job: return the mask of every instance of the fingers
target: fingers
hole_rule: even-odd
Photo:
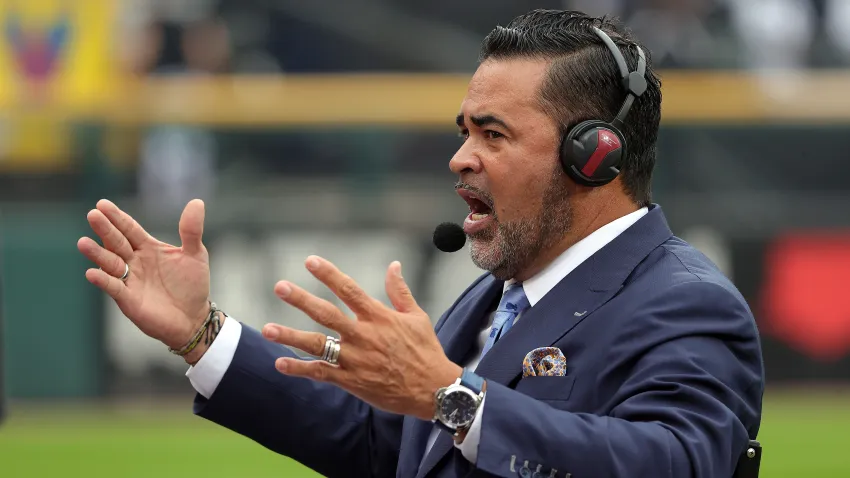
[[[368,312],[372,310],[378,302],[366,294],[352,278],[341,272],[338,268],[328,261],[316,256],[309,256],[306,262],[307,269],[318,279],[323,283],[355,313],[359,316],[369,316]]]
[[[109,200],[103,199],[96,204],[97,209],[102,212],[117,229],[129,242],[134,249],[137,249],[147,242],[154,240],[133,218],[119,208]]]
[[[344,377],[345,371],[339,367],[320,360],[303,360],[287,357],[276,359],[275,368],[282,373],[291,376],[307,378],[318,381],[338,384],[342,382]]]
[[[351,334],[354,328],[355,323],[331,303],[315,296],[295,285],[288,282],[281,281],[276,284],[275,288],[275,292],[280,298],[303,312],[319,324],[337,332],[342,336]]]
[[[119,231],[101,211],[95,209],[88,212],[87,219],[92,229],[101,239],[106,249],[113,252],[125,261],[129,261],[133,256],[133,249],[126,237]],[[104,265],[97,264],[102,267]]]
[[[114,277],[103,270],[97,269],[88,269],[86,272],[86,279],[91,283],[105,292],[116,301],[126,292],[126,284],[116,277]]]
[[[388,268],[385,283],[387,295],[396,310],[403,313],[415,311],[419,308],[417,303],[401,274],[401,265],[398,261],[394,261]]]
[[[198,253],[203,249],[202,241],[205,213],[204,202],[198,199],[189,202],[182,213],[179,224],[179,234],[181,238],[183,250],[188,254],[193,255]]]
[[[87,237],[83,237],[78,242],[77,246],[79,251],[86,257],[93,262],[105,272],[111,276],[120,278],[124,274],[126,262],[116,254],[99,245],[93,240]]]
[[[274,342],[284,345],[291,346],[318,357],[323,355],[327,336],[322,333],[301,331],[280,325],[274,324],[268,324],[262,329],[263,336]]]

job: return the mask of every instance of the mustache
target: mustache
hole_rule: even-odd
[[[494,213],[494,202],[492,197],[490,194],[483,190],[461,181],[457,181],[455,185],[455,190],[462,189],[467,190],[473,193],[490,208]]]

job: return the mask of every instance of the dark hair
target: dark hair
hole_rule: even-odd
[[[628,147],[628,155],[622,159],[620,175],[627,193],[639,206],[647,206],[651,201],[651,178],[656,156],[656,144],[660,121],[661,100],[660,81],[652,70],[649,51],[641,45],[617,22],[606,17],[596,18],[580,12],[556,10],[535,10],[514,18],[506,27],[498,26],[483,41],[480,57],[482,62],[488,59],[537,58],[553,60],[540,91],[541,106],[561,127],[563,135],[580,122],[591,119],[610,121],[616,116],[625,98],[625,92],[616,63],[610,51],[590,27],[596,26],[608,34],[620,49],[630,69],[636,69],[638,56],[635,46],[640,45],[647,59],[647,90],[633,105],[626,119],[623,131]]]

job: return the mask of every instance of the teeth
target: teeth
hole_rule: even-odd
[[[473,221],[476,221],[481,220],[489,216],[489,214],[485,213],[484,214],[480,213],[474,213],[470,216]]]

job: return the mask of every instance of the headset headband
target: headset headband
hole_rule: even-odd
[[[627,95],[623,104],[617,115],[611,123],[617,130],[622,130],[625,119],[636,98],[640,97],[647,90],[647,84],[645,76],[646,70],[646,60],[643,51],[639,46],[635,46],[638,53],[638,63],[636,71],[629,72],[626,61],[620,50],[609,36],[603,31],[596,27],[592,27],[594,31],[606,45],[613,55],[619,70],[623,86],[626,91]]]

